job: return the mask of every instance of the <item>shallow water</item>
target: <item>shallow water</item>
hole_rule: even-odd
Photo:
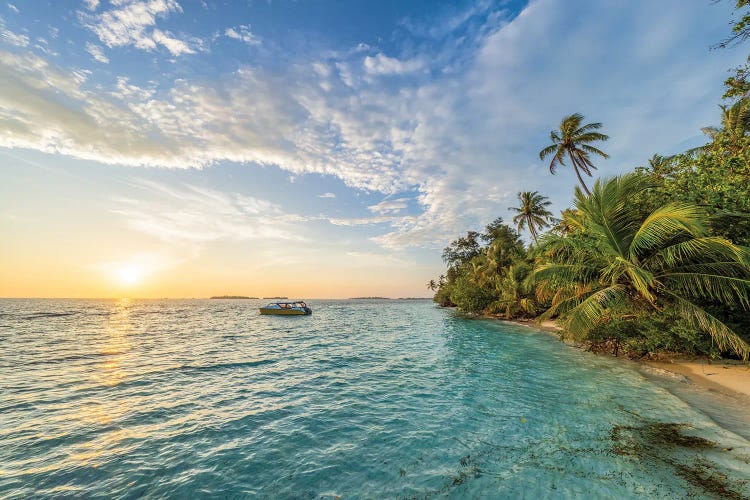
[[[145,301],[137,300],[0,300],[0,497],[79,496],[187,498],[198,496],[282,498],[425,498],[722,497],[750,497],[750,444],[624,363],[566,347],[547,334],[499,322],[462,319],[425,301],[310,301],[315,314],[308,317],[259,316],[259,301],[225,300]]]

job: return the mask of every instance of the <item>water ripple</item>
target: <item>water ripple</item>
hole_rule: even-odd
[[[750,496],[750,444],[622,363],[567,348],[546,335],[496,322],[464,320],[423,301],[317,301],[309,318],[260,317],[256,301],[0,300],[0,498],[93,496],[186,498],[199,496],[272,498],[417,497],[521,498]]]

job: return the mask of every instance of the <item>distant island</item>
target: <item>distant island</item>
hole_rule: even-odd
[[[263,299],[288,299],[288,297],[284,296],[280,296],[276,297],[263,297]]]
[[[224,295],[220,296],[213,296],[209,298],[211,299],[258,299],[258,297],[241,296],[237,295]]]
[[[389,297],[371,296],[365,296],[363,297],[352,297],[346,300],[433,300],[433,297],[401,297],[394,299]]]

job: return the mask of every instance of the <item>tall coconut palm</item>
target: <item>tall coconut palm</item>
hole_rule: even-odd
[[[427,283],[427,288],[432,291],[435,291],[438,287],[439,285],[434,281],[436,280],[432,279]]]
[[[595,131],[601,128],[602,124],[597,122],[582,125],[584,117],[579,112],[562,118],[559,131],[551,131],[550,136],[552,144],[541,150],[539,154],[541,160],[545,160],[548,156],[553,155],[549,166],[550,172],[555,175],[558,165],[564,165],[565,156],[567,155],[577,176],[581,186],[586,193],[591,194],[584,182],[580,172],[582,171],[589,176],[592,176],[591,170],[596,169],[591,160],[592,155],[608,158],[608,155],[591,144],[597,141],[607,141],[609,136]]]
[[[538,244],[537,234],[537,230],[545,228],[549,226],[549,221],[553,214],[547,208],[551,203],[547,197],[540,195],[537,191],[527,192],[519,192],[517,195],[520,205],[519,207],[509,207],[509,209],[517,213],[513,218],[513,222],[517,225],[517,229],[520,233],[527,226],[534,240],[535,244]]]
[[[575,205],[584,218],[586,235],[582,238],[560,238],[551,243],[557,256],[551,263],[537,267],[529,279],[537,285],[537,290],[547,291],[552,305],[542,318],[559,315],[567,333],[582,340],[596,327],[612,318],[629,319],[644,311],[674,311],[694,328],[708,333],[721,350],[732,350],[746,360],[750,359],[750,345],[720,320],[702,307],[701,303],[720,303],[750,310],[750,253],[722,238],[709,236],[706,226],[706,216],[697,206],[681,203],[668,203],[644,217],[630,201],[636,192],[646,187],[646,179],[636,173],[605,181],[596,180],[592,194],[587,197],[577,187]]]

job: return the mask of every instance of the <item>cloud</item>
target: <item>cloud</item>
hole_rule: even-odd
[[[95,11],[98,7],[100,2],[99,0],[83,0],[83,3],[86,8],[91,11]]]
[[[9,3],[7,4],[8,8],[8,9],[17,14],[21,13],[20,12],[19,9],[13,4]]]
[[[400,212],[408,207],[408,198],[399,198],[395,199],[386,199],[375,205],[369,206],[369,210],[375,213],[383,215],[384,214],[396,214]]]
[[[7,29],[0,25],[0,38],[6,43],[19,47],[27,47],[31,41],[27,35],[15,33]]]
[[[329,199],[336,198],[336,195],[333,193],[328,192],[317,196],[320,198],[327,198]]]
[[[389,57],[381,53],[379,53],[374,56],[366,56],[363,62],[364,67],[367,73],[373,75],[398,75],[412,73],[423,69],[425,66],[424,62],[416,59],[405,60],[401,60]]]
[[[158,46],[162,46],[174,56],[196,53],[196,49],[190,46],[186,41],[176,38],[172,33],[155,28],[158,18],[165,17],[172,13],[182,13],[182,8],[176,0],[123,0],[114,3],[115,8],[98,14],[91,14],[82,11],[78,13],[80,21],[97,36],[102,43],[109,47],[132,46],[142,50],[151,51],[155,50]],[[198,39],[192,39],[193,45],[201,46],[202,41]]]
[[[109,60],[104,54],[100,47],[91,43],[87,42],[85,47],[87,52],[92,55],[95,60],[104,64],[108,64]]]
[[[518,191],[531,188],[551,197],[557,210],[569,202],[575,179],[567,170],[551,177],[536,155],[562,116],[579,111],[592,121],[601,121],[612,138],[604,147],[613,159],[598,165],[607,176],[642,163],[655,152],[668,153],[700,140],[700,127],[717,121],[716,107],[727,68],[742,63],[742,54],[726,51],[707,52],[708,40],[721,39],[731,6],[713,3],[687,9],[681,0],[621,4],[555,0],[534,0],[513,20],[487,8],[460,17],[454,26],[471,26],[471,31],[435,30],[430,33],[442,37],[437,52],[412,50],[395,58],[365,47],[377,55],[364,57],[361,50],[302,57],[280,70],[249,65],[211,79],[162,81],[157,89],[121,79],[111,88],[98,89],[86,84],[86,73],[61,69],[33,54],[0,53],[0,77],[5,83],[0,98],[0,146],[44,150],[111,164],[174,167],[203,167],[221,161],[275,165],[295,175],[310,173],[335,176],[350,187],[385,194],[392,203],[405,193],[418,193],[412,205],[421,211],[403,215],[404,206],[373,205],[374,217],[330,219],[336,225],[383,225],[386,229],[373,239],[383,247],[439,246],[469,228],[478,228],[507,211]],[[87,24],[107,46],[130,45],[150,50],[167,42],[154,41],[156,19],[181,10],[174,0],[123,1],[107,12],[87,19]],[[160,228],[153,233],[203,234],[166,221],[142,225]],[[399,74],[399,79],[373,77]]]
[[[292,228],[293,218],[287,218],[279,206],[266,200],[189,185],[171,186],[141,179],[133,184],[139,197],[115,199],[117,206],[112,212],[124,217],[129,227],[169,243],[179,243],[202,244],[219,239],[250,240],[282,240],[299,241],[304,239]]]
[[[236,28],[227,28],[224,33],[226,37],[241,41],[249,45],[254,46],[258,46],[262,44],[261,40],[250,31],[250,25],[241,25]]]
[[[390,223],[398,219],[391,216],[377,216],[375,217],[349,218],[336,218],[334,217],[325,219],[332,224],[338,226],[361,226],[379,224]]]

